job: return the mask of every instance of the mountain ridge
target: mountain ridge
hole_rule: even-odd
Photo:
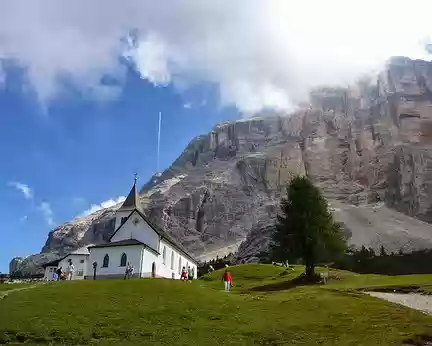
[[[432,211],[432,200],[428,192],[432,187],[432,63],[398,57],[392,59],[374,83],[360,82],[350,88],[326,87],[312,91],[308,107],[289,114],[273,114],[219,124],[209,133],[195,137],[167,170],[151,178],[140,191],[140,200],[147,215],[166,229],[196,257],[203,259],[216,254],[222,255],[239,247],[238,259],[246,261],[256,260],[256,255],[267,246],[280,199],[284,194],[284,186],[294,174],[305,174],[319,187],[330,202],[337,220],[343,223],[351,244],[376,248],[383,244],[392,252],[401,248],[405,251],[432,246]],[[34,271],[42,261],[90,243],[105,243],[113,231],[113,218],[117,205],[65,224],[50,232],[41,254],[25,259],[20,266]]]

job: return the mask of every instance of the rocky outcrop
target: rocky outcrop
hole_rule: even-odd
[[[209,134],[195,138],[168,170],[153,177],[141,190],[141,201],[148,216],[167,230],[195,255],[202,259],[223,255],[237,247],[243,241],[238,253],[239,259],[252,260],[267,244],[280,199],[285,193],[284,187],[294,174],[306,174],[321,189],[332,205],[336,219],[343,223],[353,245],[378,247],[382,244],[390,251],[402,248],[406,251],[432,245],[432,195],[432,160],[432,64],[403,58],[394,58],[373,84],[364,82],[348,89],[336,88],[323,88],[312,92],[310,106],[293,114],[274,114],[217,125]],[[116,206],[66,224],[51,232],[42,252],[60,254],[89,243],[100,243],[106,241],[113,230],[113,216]]]

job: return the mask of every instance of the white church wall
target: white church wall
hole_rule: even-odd
[[[119,278],[124,276],[126,268],[126,266],[120,266],[122,253],[125,253],[127,257],[126,265],[128,261],[134,267],[135,273],[139,275],[141,270],[141,266],[143,247],[142,245],[131,245],[127,246],[116,246],[101,248],[90,248],[90,258],[88,262],[88,277],[90,280],[93,276],[93,263],[97,261],[96,278],[117,277]],[[103,267],[104,258],[107,253],[109,257],[108,267]]]
[[[156,250],[158,249],[159,239],[158,235],[142,218],[137,212],[134,212],[118,231],[114,235],[110,241],[113,242],[129,239],[135,239]],[[134,223],[135,219],[139,222]]]
[[[173,278],[173,274],[175,279],[180,279],[181,274],[181,270],[183,266],[187,268],[189,266],[194,269],[194,275],[197,279],[197,264],[185,256],[180,252],[170,243],[164,240],[161,240],[159,249],[160,255],[158,259],[157,266],[157,275],[163,277],[169,278]],[[164,250],[165,248],[166,255],[165,262],[164,259]],[[172,254],[174,255],[172,260]]]
[[[89,256],[88,255],[84,255],[70,254],[60,261],[58,265],[58,268],[62,267],[62,272],[66,272],[69,265],[69,259],[73,261],[72,262],[74,266],[74,272],[72,276],[72,280],[83,280],[84,278],[87,274],[88,260]]]
[[[132,211],[130,210],[122,211],[124,210],[118,210],[116,213],[116,218],[115,225],[114,229],[117,230],[117,229],[121,224],[122,218],[127,218]]]
[[[143,252],[142,266],[141,277],[148,278],[148,277],[152,277],[152,268],[153,262],[155,263],[156,267],[156,274],[157,276],[158,264],[158,256],[154,251],[150,250],[146,247]]]
[[[55,273],[57,269],[57,266],[47,266],[45,269],[44,276],[44,280],[48,281],[52,281],[54,280],[53,276]]]

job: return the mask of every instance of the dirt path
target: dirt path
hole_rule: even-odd
[[[420,311],[427,314],[432,315],[432,295],[424,295],[417,293],[402,294],[398,293],[393,293],[371,292],[364,292],[371,296],[383,299],[391,302],[409,307]]]
[[[39,286],[37,285],[28,285],[30,286],[16,288],[14,289],[2,291],[0,291],[0,301],[4,298],[11,293],[19,291],[33,288]]]

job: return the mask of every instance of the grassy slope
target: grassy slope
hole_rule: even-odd
[[[19,288],[26,287],[30,286],[32,284],[0,284],[0,292],[5,291],[14,290]]]
[[[217,272],[191,284],[161,279],[151,280],[64,282],[44,285],[27,290],[14,292],[0,302],[0,343],[7,340],[18,342],[69,344],[99,344],[134,345],[138,344],[213,345],[287,344],[390,345],[395,344],[419,334],[432,333],[432,318],[415,311],[353,292],[352,288],[401,284],[406,285],[432,283],[432,276],[386,277],[357,275],[347,272],[332,272],[338,279],[325,286],[306,286],[269,292],[267,288],[277,286],[287,288],[286,282],[298,275],[303,270],[298,266],[294,272],[286,272],[283,268],[261,265],[245,265],[231,268],[236,286],[230,294],[222,292],[221,272]]]

